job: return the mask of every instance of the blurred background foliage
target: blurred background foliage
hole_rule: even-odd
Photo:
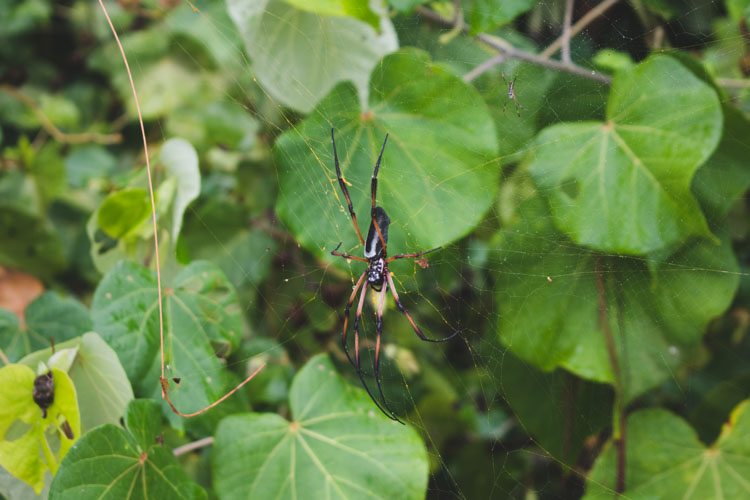
[[[126,0],[105,3],[130,64],[148,139],[159,238],[169,376],[181,380],[173,398],[184,411],[195,411],[220,397],[264,362],[267,367],[235,396],[201,417],[183,421],[160,398],[159,327],[151,203],[138,115],[122,57],[97,1],[5,0],[0,5],[0,343],[5,363],[35,364],[50,357],[50,338],[79,358],[89,351],[123,365],[91,372],[118,390],[111,402],[101,384],[85,385],[75,362],[65,366],[77,390],[86,446],[74,447],[55,478],[30,488],[0,469],[0,494],[8,498],[56,497],[89,482],[83,463],[93,459],[114,478],[121,469],[103,459],[102,443],[109,442],[136,463],[141,449],[172,481],[152,480],[140,495],[174,497],[321,497],[328,488],[333,496],[397,498],[607,498],[623,492],[633,497],[747,498],[750,422],[744,401],[750,394],[748,187],[750,183],[750,6],[749,2],[501,0],[346,2],[279,0],[176,1]],[[379,179],[378,201],[391,215],[389,254],[439,247],[425,268],[413,260],[394,261],[391,269],[404,304],[427,335],[437,339],[460,329],[459,337],[445,345],[421,342],[391,300],[385,306],[382,384],[390,404],[410,425],[391,425],[364,393],[340,346],[343,307],[366,264],[330,256],[337,244],[355,256],[362,251],[337,184],[330,140],[331,128],[363,233],[367,230],[372,168],[386,133],[390,134]],[[372,367],[374,297],[367,296],[363,318],[363,365]],[[554,48],[565,24],[566,3],[572,5],[573,37]],[[344,455],[326,448],[341,439],[347,443]],[[337,412],[351,416],[331,425],[324,422]]]

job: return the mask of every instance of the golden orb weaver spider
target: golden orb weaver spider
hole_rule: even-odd
[[[501,76],[503,80],[507,86],[507,95],[509,100],[513,100],[515,107],[517,115],[520,119],[520,110],[523,106],[518,102],[517,97],[515,91],[515,85],[518,75],[517,71],[513,79],[510,83],[505,79],[504,72],[501,72]],[[506,108],[509,101],[506,101],[504,105],[502,111],[504,115]]]
[[[363,386],[372,400],[381,412],[389,418],[403,424],[390,407],[382,390],[379,374],[379,356],[381,345],[383,309],[387,291],[389,287],[398,310],[406,317],[414,331],[422,341],[438,343],[448,341],[457,335],[459,331],[441,339],[430,339],[423,334],[399,299],[388,264],[396,259],[414,258],[421,267],[426,267],[426,259],[422,256],[440,249],[440,247],[414,253],[387,256],[387,244],[390,219],[384,209],[376,204],[377,177],[388,136],[386,135],[372,175],[371,188],[371,221],[366,240],[362,237],[350,197],[341,173],[337,154],[333,128],[331,134],[337,179],[348,205],[349,212],[359,239],[364,248],[364,257],[352,256],[338,251],[342,242],[330,254],[367,263],[368,267],[359,278],[355,285],[344,310],[344,323],[342,332],[341,343],[349,361],[355,369]],[[368,286],[381,295],[376,313],[376,338],[373,365],[373,373],[382,405],[370,390],[364,378],[360,363],[359,350],[359,325],[366,292]],[[352,358],[347,345],[347,336],[349,312],[361,287],[354,323],[354,360]]]

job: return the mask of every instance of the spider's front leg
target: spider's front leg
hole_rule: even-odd
[[[405,425],[396,415],[394,411],[391,409],[383,392],[380,380],[379,371],[379,356],[381,345],[383,309],[386,297],[387,287],[388,287],[387,283],[383,283],[380,299],[377,312],[376,327],[376,341],[373,371],[380,396],[384,406],[390,413],[392,419],[404,425]],[[387,273],[389,272],[386,265],[384,272]]]

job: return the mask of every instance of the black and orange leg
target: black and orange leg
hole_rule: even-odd
[[[387,278],[388,284],[390,287],[391,293],[398,308],[405,316],[420,339],[427,342],[432,342],[436,343],[445,342],[456,336],[459,332],[458,330],[449,336],[439,339],[435,339],[427,338],[416,324],[406,309],[400,301],[391,276],[387,266],[384,272]]]
[[[344,312],[344,322],[341,340],[341,345],[351,365],[357,368],[351,356],[348,349],[347,342],[348,325],[350,310],[361,286],[367,275],[366,270],[361,276],[355,286],[346,305]]]
[[[374,364],[373,369],[374,376],[383,405],[390,413],[393,420],[397,421],[403,425],[405,425],[396,415],[394,411],[391,409],[383,392],[380,380],[379,369],[379,355],[381,346],[382,326],[383,310],[386,297],[387,284],[384,284],[381,293],[380,301],[377,313],[376,324],[376,342],[374,354]]]
[[[406,258],[418,258],[422,256],[441,249],[442,247],[441,246],[425,251],[421,251],[416,253],[404,254],[399,254],[389,257],[385,263],[389,263],[394,260]]]
[[[339,243],[335,249],[331,252],[332,255],[342,257],[347,259],[351,259],[360,261],[365,262],[369,264],[369,261],[365,258],[351,255],[339,252],[338,253],[338,249],[341,247],[342,243]]]
[[[367,288],[366,283],[362,288],[354,322],[354,339],[355,351],[354,364],[355,370],[363,386],[371,399],[382,413],[392,420],[397,420],[386,411],[370,390],[364,378],[361,368],[359,353],[359,326],[363,305],[365,301],[365,296]]]
[[[334,136],[334,130],[332,127],[331,133],[334,155],[335,167],[339,184],[347,202],[349,211],[359,239],[362,245],[364,245],[364,240],[359,229],[354,209],[345,183],[342,176],[339,164]]]

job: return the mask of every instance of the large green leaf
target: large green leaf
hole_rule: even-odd
[[[50,347],[52,337],[57,344],[73,338],[91,329],[91,322],[88,312],[85,307],[73,298],[61,296],[55,292],[46,292],[30,303],[25,311],[25,326],[21,327],[16,317],[11,313],[0,310],[0,346],[11,361],[16,361],[34,351]]]
[[[214,264],[196,260],[179,273],[172,284],[164,284],[164,358],[168,368],[166,376],[180,378],[180,387],[170,392],[173,402],[184,412],[197,411],[221,397],[225,386],[224,360],[216,356],[226,356],[237,346],[241,333],[241,313],[234,289],[222,272]],[[158,396],[159,392],[160,349],[157,285],[156,277],[146,268],[130,262],[122,261],[112,268],[102,280],[96,290],[92,305],[92,317],[96,330],[113,347],[138,395]]]
[[[522,221],[502,233],[496,258],[503,264],[498,270],[497,302],[501,312],[498,325],[501,341],[520,357],[545,370],[563,367],[587,379],[611,383],[615,382],[603,327],[600,321],[597,275],[597,260],[600,270],[608,319],[621,369],[626,399],[632,398],[666,379],[684,358],[685,352],[699,341],[709,320],[722,313],[730,304],[738,285],[737,266],[729,241],[724,240],[720,246],[703,239],[692,240],[662,262],[648,262],[641,259],[603,256],[577,246],[552,229],[550,216],[539,208],[539,199],[533,198],[523,210],[527,211]]]
[[[245,43],[246,50],[253,64],[253,72],[268,93],[283,105],[305,112],[312,110],[316,103],[338,83],[344,81],[353,81],[361,97],[361,102],[366,102],[368,90],[367,84],[370,73],[382,56],[398,49],[398,44],[392,24],[386,16],[381,17],[379,32],[366,23],[350,17],[326,16],[305,10],[301,10],[281,0],[227,0],[228,10]]]
[[[25,365],[11,364],[0,369],[0,420],[0,464],[13,475],[31,485],[38,495],[42,490],[46,471],[57,472],[61,460],[69,450],[74,441],[80,437],[80,418],[75,389],[71,380],[65,372],[52,367],[53,393],[53,401],[46,409],[46,416],[32,397],[35,387],[35,372]],[[73,433],[70,437],[63,429],[63,422],[67,422],[68,430]]]
[[[117,499],[201,499],[206,497],[205,492],[189,478],[170,451],[156,441],[160,427],[159,404],[153,401],[135,399],[128,406],[125,422],[126,430],[111,424],[96,428],[81,438],[66,457],[52,483],[49,500],[62,499]]]
[[[93,332],[88,332],[82,336],[56,345],[54,356],[49,348],[38,351],[23,358],[18,362],[35,369],[41,360],[50,366],[67,372],[76,388],[81,416],[82,431],[86,432],[97,426],[107,423],[117,423],[124,414],[128,402],[134,398],[132,388],[115,352],[99,335]]]
[[[691,235],[711,236],[704,217],[689,188],[694,172],[711,154],[721,137],[722,115],[715,91],[673,58],[665,56],[653,56],[644,62],[615,76],[611,89],[606,122],[563,123],[546,128],[539,134],[530,167],[531,176],[551,204],[557,226],[577,243],[604,251],[631,254],[643,254],[683,242]]]
[[[343,251],[361,253],[344,198],[337,183],[330,137],[331,127],[335,129],[337,152],[363,235],[367,232],[370,221],[370,182],[374,166],[386,133],[390,134],[378,178],[378,204],[385,208],[391,220],[388,246],[391,254],[430,248],[447,243],[464,235],[474,227],[489,208],[497,190],[499,169],[495,131],[487,109],[477,92],[439,65],[430,63],[426,53],[411,49],[385,57],[372,76],[369,109],[363,110],[359,107],[355,90],[351,85],[342,85],[333,90],[307,119],[277,139],[276,153],[280,166],[279,176],[280,190],[277,211],[300,243],[315,253],[327,255],[342,240]]]
[[[663,409],[642,410],[629,416],[627,426],[626,470],[625,474],[626,488],[622,498],[637,499],[649,499],[658,498],[663,500],[680,499],[746,499],[750,494],[750,484],[747,480],[750,475],[750,401],[746,400],[735,409],[716,442],[707,448],[699,441],[695,432],[684,420]],[[598,459],[590,475],[585,500],[613,498],[617,470],[616,447],[610,442]]]
[[[381,415],[363,390],[350,387],[336,372],[326,355],[318,355],[310,360],[294,379],[290,393],[291,422],[275,414],[251,414],[231,416],[222,421],[217,431],[213,451],[213,479],[219,497],[225,500],[243,498],[356,498],[411,499],[424,498],[427,484],[427,456],[420,438],[411,427],[399,425]]]

